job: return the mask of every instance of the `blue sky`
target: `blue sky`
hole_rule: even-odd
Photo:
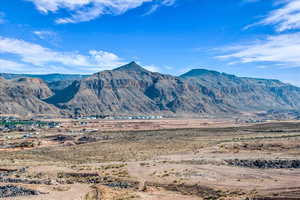
[[[88,74],[117,67],[133,60],[138,62],[150,70],[175,75],[181,74],[193,68],[205,68],[233,74],[243,76],[279,79],[300,86],[300,0],[10,0],[0,2],[0,72],[15,73],[75,73]]]

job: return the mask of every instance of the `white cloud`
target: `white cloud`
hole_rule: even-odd
[[[138,64],[142,66],[149,71],[154,72],[164,73],[169,74],[174,74],[175,70],[174,72],[175,68],[171,66],[169,66],[164,65],[160,66],[152,64],[149,65],[145,64],[146,65],[139,63],[141,62],[137,62]]]
[[[44,31],[40,30],[38,31],[34,31],[33,33],[39,38],[43,40],[51,38],[57,37],[57,34],[55,32],[51,31]]]
[[[291,80],[287,79],[289,80],[283,80],[283,82],[289,83],[296,86],[300,87],[300,81],[298,80]]]
[[[89,21],[106,14],[119,15],[124,13],[131,9],[139,7],[145,3],[150,3],[150,2],[154,3],[158,5],[170,6],[174,4],[175,0],[26,0],[33,2],[39,11],[46,14],[50,12],[55,13],[60,10],[64,9],[70,11],[71,16],[57,19],[56,23],[60,24],[71,23],[77,23],[82,22]]]
[[[256,25],[271,25],[275,26],[275,30],[278,32],[281,32],[289,30],[298,29],[300,28],[300,0],[278,0],[276,5],[280,7],[270,12],[265,18],[258,22],[248,26],[245,28],[249,28],[252,27]]]
[[[114,54],[109,52],[99,51],[93,50],[86,54],[81,54],[77,52],[61,52],[46,48],[37,44],[32,43],[21,40],[9,38],[0,37],[0,54],[10,54],[19,57],[21,62],[37,66],[46,68],[50,66],[61,66],[61,68],[73,68],[73,71],[96,72],[105,69],[110,69],[124,64],[121,58]]]
[[[253,24],[246,27],[246,29],[252,27],[259,25],[272,25],[277,33],[273,36],[271,35],[267,36],[262,39],[248,43],[249,44],[234,45],[223,49],[224,55],[217,57],[223,59],[231,59],[229,64],[245,63],[260,62],[270,62],[274,64],[279,66],[300,67],[300,33],[298,29],[300,29],[300,0],[278,0],[275,5],[277,8],[272,11],[261,20]],[[290,32],[281,33],[284,31],[294,31]]]
[[[147,65],[143,67],[149,71],[154,72],[160,72],[161,71],[160,68],[154,65]]]
[[[151,15],[153,13],[160,7],[158,4],[156,4],[152,6],[151,7],[143,16]]]
[[[115,54],[108,52],[102,51],[92,50],[88,53],[91,55],[91,60],[92,58],[93,62],[96,62],[98,66],[105,66],[114,67],[119,66],[125,63],[119,61],[122,60]]]
[[[0,70],[1,72],[10,73],[15,73],[22,72],[26,66],[23,64],[11,61],[4,59],[0,59]]]
[[[164,0],[151,6],[149,10],[142,16],[145,16],[150,15],[155,12],[162,6],[170,6],[174,4],[176,0]]]
[[[33,33],[37,38],[54,46],[60,46],[61,40],[58,33],[55,32],[50,30],[35,30],[37,31],[33,31]]]
[[[228,47],[222,50],[230,53],[217,57],[220,59],[235,59],[234,63],[240,63],[263,62],[272,62],[281,63],[287,66],[300,66],[300,33],[293,33],[289,34],[285,34],[274,36],[269,36],[264,40],[260,40],[249,44],[239,45]]]

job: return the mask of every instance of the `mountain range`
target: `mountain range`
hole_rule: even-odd
[[[0,74],[0,114],[18,114],[22,115],[35,114],[68,115],[136,115],[145,114],[158,115],[208,115],[219,116],[240,115],[244,113],[259,112],[279,109],[300,111],[300,88],[277,80],[246,78],[204,69],[194,69],[180,76],[173,76],[149,71],[133,62],[112,70],[108,70],[90,75],[68,75],[52,74],[48,75]]]

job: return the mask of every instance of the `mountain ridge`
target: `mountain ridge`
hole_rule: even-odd
[[[30,74],[6,73],[0,73],[0,78],[9,79],[7,80],[11,79],[25,77],[42,79],[45,83],[51,82],[49,83],[60,81],[69,80],[73,81],[75,80],[79,80],[90,77],[91,76],[95,74],[103,72],[104,71],[100,71],[93,74],[67,74],[59,73],[39,74]],[[204,71],[213,73],[221,75],[223,74],[225,75],[234,76],[238,78],[256,79],[259,80],[270,80],[284,83],[280,80],[276,79],[271,79],[255,77],[250,77],[238,76],[231,74],[214,70],[207,69],[203,67],[199,68],[194,68],[180,75],[176,76],[177,77],[185,77],[185,76],[193,71]],[[120,70],[123,66],[116,68],[112,70],[103,70],[106,71],[115,71]],[[285,83],[286,84],[291,85],[296,87],[300,87],[299,86],[289,83]],[[137,64],[134,60],[130,63],[125,65],[124,66],[128,65],[132,63]],[[151,71],[148,70],[140,66],[144,71],[146,71],[151,72]],[[153,72],[154,73],[159,73],[157,72]],[[166,75],[168,74],[163,74]]]
[[[64,80],[70,80],[86,78],[87,77],[91,75],[75,74],[63,74],[59,73],[41,74],[24,74],[4,73],[0,73],[0,77],[2,77],[6,79],[11,79],[25,77],[37,78],[41,79],[46,82],[50,82]]]
[[[48,89],[51,88],[51,94],[45,98],[39,98],[35,101],[43,101],[39,105],[55,109],[55,113],[63,113],[71,115],[117,115],[150,114],[181,115],[187,114],[202,115],[238,115],[244,112],[266,111],[279,108],[285,110],[300,110],[300,88],[292,85],[283,83],[277,80],[262,79],[239,77],[233,75],[205,69],[194,69],[180,76],[173,76],[150,71],[133,62],[115,69],[102,71],[86,77],[72,81],[68,80],[61,80],[55,90],[52,84],[57,81],[47,83]],[[43,84],[43,89],[48,91],[45,87],[46,83],[35,80],[37,85]],[[18,85],[16,79],[12,79],[13,84]],[[33,98],[31,93],[28,98]]]

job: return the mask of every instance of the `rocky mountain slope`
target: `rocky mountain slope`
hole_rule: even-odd
[[[18,111],[34,113],[61,113],[88,115],[135,115],[139,114],[194,115],[215,115],[222,116],[279,109],[284,110],[300,110],[300,88],[274,80],[247,78],[242,78],[227,74],[201,69],[195,69],[179,77],[150,72],[133,62],[113,70],[109,70],[100,72],[85,78],[84,77],[73,80],[65,79],[60,79],[62,87],[58,84],[55,89],[50,90],[48,86],[58,81],[46,83],[38,79],[23,78],[8,80],[1,79],[1,96],[0,101],[5,105],[0,111],[4,113],[10,113],[14,111]],[[63,81],[68,81],[68,84],[63,84]]]
[[[246,78],[242,78],[227,74],[203,69],[194,69],[185,74],[181,75],[181,77],[188,81],[200,86],[204,86],[209,88],[217,97],[222,99],[224,103],[229,104],[233,106],[237,109],[241,111],[265,110],[276,109],[280,109],[284,110],[295,109],[300,110],[300,88],[287,84],[281,82],[277,80],[264,79]]]
[[[48,87],[43,81],[39,79],[29,78],[20,78],[9,80],[3,79],[5,78],[0,78],[0,114],[16,114],[20,115],[37,114],[54,114],[56,115],[60,113],[59,109],[52,105],[50,105],[42,100],[48,98],[53,95],[52,91]]]
[[[229,105],[222,104],[222,100],[217,99],[209,93],[209,89],[204,87],[197,87],[184,81],[182,78],[150,72],[139,66],[134,62],[111,71],[104,71],[96,74],[86,79],[74,83],[69,87],[47,100],[48,103],[53,104],[62,109],[71,110],[72,113],[78,113],[87,115],[92,114],[131,114],[177,113],[216,113],[232,111]]]
[[[71,74],[14,74],[4,73],[0,73],[0,77],[2,77],[6,79],[13,79],[25,77],[30,78],[35,78],[43,80],[48,85],[51,90],[55,92],[59,90],[61,90],[72,84],[73,81],[80,80],[89,77],[89,75]]]
[[[284,109],[300,109],[300,89],[296,87],[273,80],[242,78],[213,71],[203,70],[193,70],[179,77],[150,72],[133,62],[129,64],[111,71],[100,72],[80,81],[75,82],[69,87],[46,100],[49,103],[55,105],[61,109],[65,109],[74,113],[87,115],[94,114],[150,114],[161,113],[170,114],[174,113],[179,114],[202,114],[217,115],[236,114],[245,112],[260,111],[279,108]]]
[[[84,78],[86,78],[90,75],[71,74],[14,74],[4,73],[0,73],[0,77],[2,77],[6,79],[12,79],[25,77],[32,78],[37,78],[42,80],[47,83],[59,81],[73,80],[72,81],[76,80],[80,80]]]

